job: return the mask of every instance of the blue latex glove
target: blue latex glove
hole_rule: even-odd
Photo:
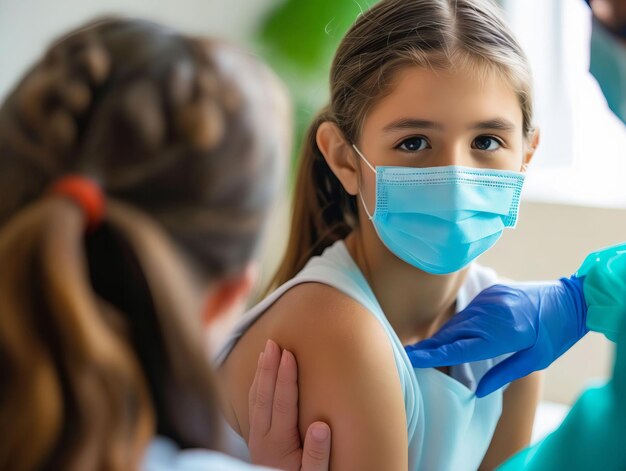
[[[515,353],[488,371],[478,384],[476,395],[482,397],[487,395],[512,381],[547,367],[588,332],[586,325],[587,307],[583,292],[583,278],[574,276],[554,282],[526,283],[492,286],[484,290],[462,311],[445,324],[433,337],[405,348],[414,367],[437,367],[487,359],[510,353]]]
[[[589,306],[587,324],[591,330],[597,330],[617,342],[615,360],[612,377],[605,385],[589,388],[580,396],[559,428],[537,444],[520,452],[499,467],[497,471],[549,471],[554,470],[585,471],[594,469],[609,470],[626,470],[626,450],[625,444],[626,429],[626,245],[621,245],[590,254],[576,274],[585,276],[584,285],[585,298]]]

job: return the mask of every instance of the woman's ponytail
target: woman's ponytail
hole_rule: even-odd
[[[136,469],[140,464],[146,446],[154,433],[154,419],[150,397],[139,362],[122,329],[117,329],[115,320],[121,317],[114,307],[103,302],[92,290],[83,241],[85,223],[80,208],[60,198],[48,198],[31,206],[5,225],[0,234],[0,368],[3,376],[0,396],[0,429],[6,431],[0,446],[0,468],[20,471],[40,469],[106,469],[115,470]]]

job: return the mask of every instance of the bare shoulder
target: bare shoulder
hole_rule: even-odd
[[[300,427],[302,433],[314,420],[325,420],[331,425],[333,432],[333,461],[339,469],[397,469],[406,469],[407,441],[404,402],[390,340],[379,321],[360,303],[332,287],[319,283],[304,283],[289,290],[253,325],[236,346],[224,365],[222,375],[228,385],[228,392],[241,434],[247,437],[247,395],[254,376],[256,361],[268,337],[295,354],[298,365],[300,400]],[[370,448],[372,456],[362,452]]]
[[[349,296],[330,286],[319,283],[304,283],[290,290],[272,307],[271,312],[267,312],[273,335],[280,337],[285,342],[283,347],[291,350],[301,348],[315,337],[316,346],[321,339],[327,347],[336,350],[351,350],[360,342],[373,335],[382,339],[387,338],[379,321],[361,304]]]

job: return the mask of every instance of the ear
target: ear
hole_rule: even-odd
[[[203,314],[203,322],[206,327],[222,316],[230,312],[236,307],[244,302],[248,297],[258,278],[258,271],[255,264],[250,263],[240,275],[224,280],[215,283],[210,293],[206,302]]]
[[[522,166],[522,171],[526,171],[527,168],[530,163],[539,144],[540,140],[540,132],[539,128],[534,128],[532,132],[527,141],[524,152],[524,156]]]
[[[316,136],[317,145],[329,166],[348,194],[352,195],[356,195],[358,191],[358,167],[352,148],[337,125],[328,121],[324,121],[318,128]]]

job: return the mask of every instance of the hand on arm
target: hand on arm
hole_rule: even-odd
[[[280,354],[280,348],[271,340],[266,343],[265,351],[260,354],[254,379],[249,394],[249,418],[250,428],[248,444],[252,463],[290,471],[327,471],[329,467],[331,438],[329,426],[322,422],[315,422],[308,427],[302,448],[298,426],[298,376],[296,360],[291,352],[284,350]]]

